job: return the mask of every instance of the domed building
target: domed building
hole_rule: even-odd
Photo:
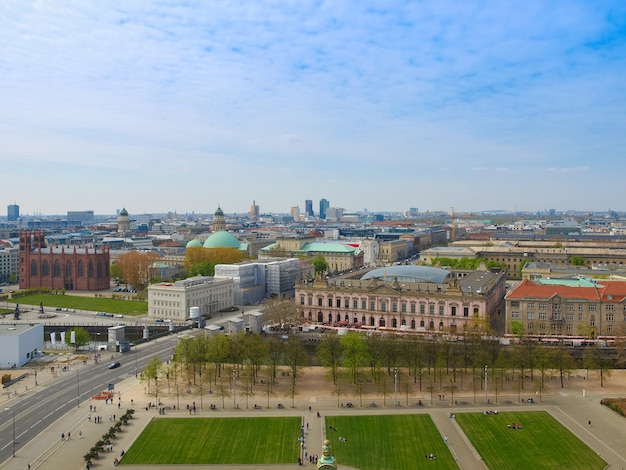
[[[241,249],[241,244],[239,240],[233,235],[225,230],[221,230],[214,233],[210,236],[206,240],[203,245],[204,248],[232,248]]]
[[[203,243],[196,239],[192,239],[186,244],[186,248],[199,248],[203,247]]]
[[[126,209],[124,207],[120,212],[118,216],[117,223],[118,221],[118,233],[122,233],[126,232],[130,230],[130,220],[129,215]]]
[[[212,231],[215,232],[222,231],[226,230],[226,224],[224,214],[220,206],[218,204],[218,207],[215,212],[214,215],[212,227]]]

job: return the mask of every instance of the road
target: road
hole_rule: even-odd
[[[165,362],[171,358],[172,350],[177,344],[177,336],[172,335],[168,337],[146,343],[132,352],[115,356],[115,360],[121,363],[120,368],[108,369],[109,360],[96,363],[89,361],[85,364],[80,362],[61,372],[59,379],[50,381],[47,385],[38,387],[36,392],[6,403],[0,414],[0,463],[13,456],[13,436],[15,436],[16,448],[22,447],[35,438],[61,416],[84,404],[90,397],[107,388],[109,384],[116,384],[142,370],[155,355]]]

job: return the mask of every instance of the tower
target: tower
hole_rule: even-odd
[[[323,198],[320,201],[319,219],[325,219],[326,217],[326,212],[330,205],[329,201],[327,199]]]
[[[212,229],[213,232],[222,231],[226,230],[226,226],[224,214],[220,206],[218,204],[218,207],[215,212],[213,220]]]
[[[314,216],[313,207],[313,201],[309,199],[308,199],[306,200],[305,201],[305,216],[308,217],[312,217]]]
[[[130,222],[129,215],[126,209],[124,207],[120,212],[118,218],[118,232],[120,233],[124,233],[129,231],[130,229]]]
[[[17,221],[19,217],[19,205],[15,204],[12,204],[7,206],[7,221],[11,222],[12,221]]]

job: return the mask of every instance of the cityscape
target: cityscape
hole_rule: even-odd
[[[599,470],[625,468],[626,364],[626,215],[622,177],[626,171],[625,2],[527,0],[522,6],[490,0],[480,1],[207,2],[168,0],[58,3],[8,0],[0,6],[1,178],[0,196],[0,470],[97,470],[115,467],[243,469],[396,470],[430,467],[467,470],[540,469]]]

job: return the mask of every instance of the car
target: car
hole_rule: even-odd
[[[110,369],[114,369],[119,367],[122,365],[118,362],[114,362],[110,364],[109,364],[108,368]]]

